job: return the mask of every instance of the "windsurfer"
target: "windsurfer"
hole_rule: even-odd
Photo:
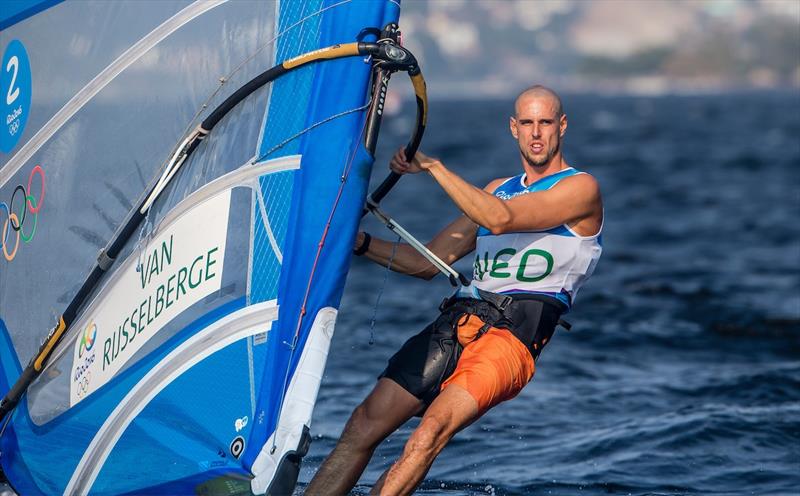
[[[469,184],[436,159],[418,152],[412,162],[406,162],[402,149],[391,159],[390,168],[398,174],[428,172],[464,213],[440,232],[426,246],[449,264],[476,250],[473,282],[442,303],[440,316],[419,334],[410,338],[390,360],[373,391],[353,412],[334,451],[326,459],[306,490],[306,494],[346,494],[356,483],[378,444],[414,415],[423,415],[419,425],[410,437],[400,458],[387,470],[372,489],[375,494],[410,494],[424,478],[436,456],[454,435],[500,402],[515,397],[533,376],[538,355],[551,337],[561,314],[569,309],[578,289],[591,274],[601,253],[602,203],[599,187],[594,177],[570,167],[562,156],[561,144],[568,125],[559,96],[547,87],[535,86],[523,91],[515,101],[515,115],[510,118],[510,130],[518,145],[523,172],[516,177],[495,179],[482,189]],[[399,245],[393,258],[392,270],[429,279],[438,271],[409,245]],[[393,244],[359,232],[354,251],[386,266],[392,256]]]

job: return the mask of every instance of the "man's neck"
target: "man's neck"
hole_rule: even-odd
[[[563,159],[560,153],[553,157],[548,163],[538,166],[531,165],[523,156],[522,161],[523,168],[525,172],[525,182],[526,186],[530,186],[530,184],[550,175],[554,174],[569,167],[569,166]]]

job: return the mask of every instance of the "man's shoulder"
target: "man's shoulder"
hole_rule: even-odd
[[[573,168],[575,172],[564,178],[559,180],[557,184],[569,184],[575,186],[579,185],[592,188],[600,189],[600,184],[594,176],[588,172],[577,168]]]
[[[509,180],[515,176],[510,176],[508,177],[503,177],[495,179],[489,182],[483,189],[490,193],[494,193],[498,188]]]
[[[585,171],[575,169],[577,172],[558,181],[553,187],[558,187],[579,188],[588,192],[596,192],[599,196],[600,190],[600,185],[597,179],[591,174]]]

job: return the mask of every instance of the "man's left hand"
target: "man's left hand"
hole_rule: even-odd
[[[401,147],[392,158],[390,162],[390,169],[399,174],[415,174],[425,170],[427,170],[439,162],[439,160],[428,156],[418,150],[411,162],[406,161],[405,152],[405,148]]]

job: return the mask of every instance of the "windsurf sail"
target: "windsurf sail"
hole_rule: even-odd
[[[0,467],[19,494],[284,494],[291,491],[310,439],[309,425],[333,330],[373,160],[365,141],[374,145],[388,73],[402,67],[403,49],[390,43],[379,46],[382,27],[396,23],[400,5],[393,0],[307,0],[271,2],[66,2],[42,1],[12,2],[0,15],[2,129],[0,133],[0,394],[7,394],[31,365],[40,369],[15,408],[0,425]],[[327,57],[348,43],[361,57]],[[79,299],[69,325],[63,325],[63,312]],[[418,95],[425,87],[417,69],[413,79]],[[267,81],[259,79],[270,66],[280,74]],[[90,286],[84,284],[97,268],[103,269]],[[213,119],[213,132],[202,127]]]

